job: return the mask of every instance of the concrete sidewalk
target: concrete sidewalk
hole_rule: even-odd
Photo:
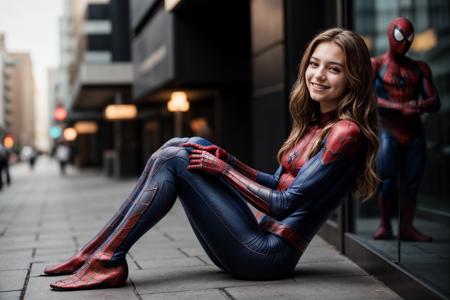
[[[366,299],[401,299],[383,284],[369,275],[317,236],[299,261],[294,278],[268,282],[235,280],[214,266],[202,249],[192,231],[181,206],[178,202],[168,215],[152,230],[142,237],[127,256],[130,272],[126,287],[113,289],[67,292],[54,292],[47,285],[61,277],[47,277],[41,275],[44,267],[69,257],[101,228],[132,189],[136,180],[118,181],[109,179],[98,172],[81,172],[70,168],[66,177],[59,176],[58,164],[45,157],[40,157],[33,172],[25,164],[13,166],[11,170],[13,182],[11,186],[0,191],[0,299],[197,299]]]

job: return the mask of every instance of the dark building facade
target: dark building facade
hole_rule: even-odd
[[[140,151],[139,138],[136,133],[139,126],[137,120],[108,120],[104,114],[105,108],[111,104],[124,104],[132,102],[131,95],[132,71],[130,49],[129,18],[129,1],[112,0],[108,3],[88,3],[79,26],[81,29],[77,38],[77,47],[76,60],[71,69],[71,82],[73,90],[73,97],[68,120],[69,124],[75,125],[81,121],[88,121],[97,123],[97,130],[86,134],[80,134],[74,143],[75,155],[75,160],[78,166],[102,166],[107,174],[116,177],[123,177],[134,176],[140,169],[139,155]]]
[[[172,93],[176,91],[185,93],[190,105],[189,111],[182,113],[182,129],[177,135],[202,135],[223,146],[247,160],[251,157],[251,143],[247,142],[251,132],[250,95],[251,91],[250,62],[250,32],[249,3],[245,1],[181,1],[171,8],[163,1],[153,1],[133,0],[131,4],[131,27],[133,34],[132,49],[134,73],[133,100],[139,105],[140,119],[142,123],[143,160],[166,140],[174,135],[174,121],[177,115],[167,110],[167,105]]]

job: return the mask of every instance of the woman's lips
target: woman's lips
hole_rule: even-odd
[[[310,82],[312,87],[317,90],[323,90],[328,89],[328,86],[323,85],[318,83],[312,82]]]

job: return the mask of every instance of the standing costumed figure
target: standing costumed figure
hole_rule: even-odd
[[[417,193],[421,178],[425,168],[427,151],[424,131],[420,115],[426,112],[437,112],[440,107],[440,100],[432,80],[431,71],[427,63],[410,59],[405,55],[412,43],[414,36],[414,29],[412,24],[407,18],[399,17],[390,22],[387,32],[389,43],[389,50],[380,56],[372,59],[372,67],[375,74],[375,85],[377,96],[380,126],[380,148],[377,159],[377,172],[382,180],[378,196],[378,201],[380,213],[380,225],[373,235],[374,239],[389,239],[393,237],[390,219],[393,204],[398,198],[401,221],[399,233],[401,240],[424,241],[429,241],[433,239],[418,231],[413,225],[413,219],[417,204]]]

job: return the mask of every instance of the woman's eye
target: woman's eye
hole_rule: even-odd
[[[341,71],[339,70],[341,69],[332,67],[331,69],[330,67],[330,71],[333,73],[338,73]]]

